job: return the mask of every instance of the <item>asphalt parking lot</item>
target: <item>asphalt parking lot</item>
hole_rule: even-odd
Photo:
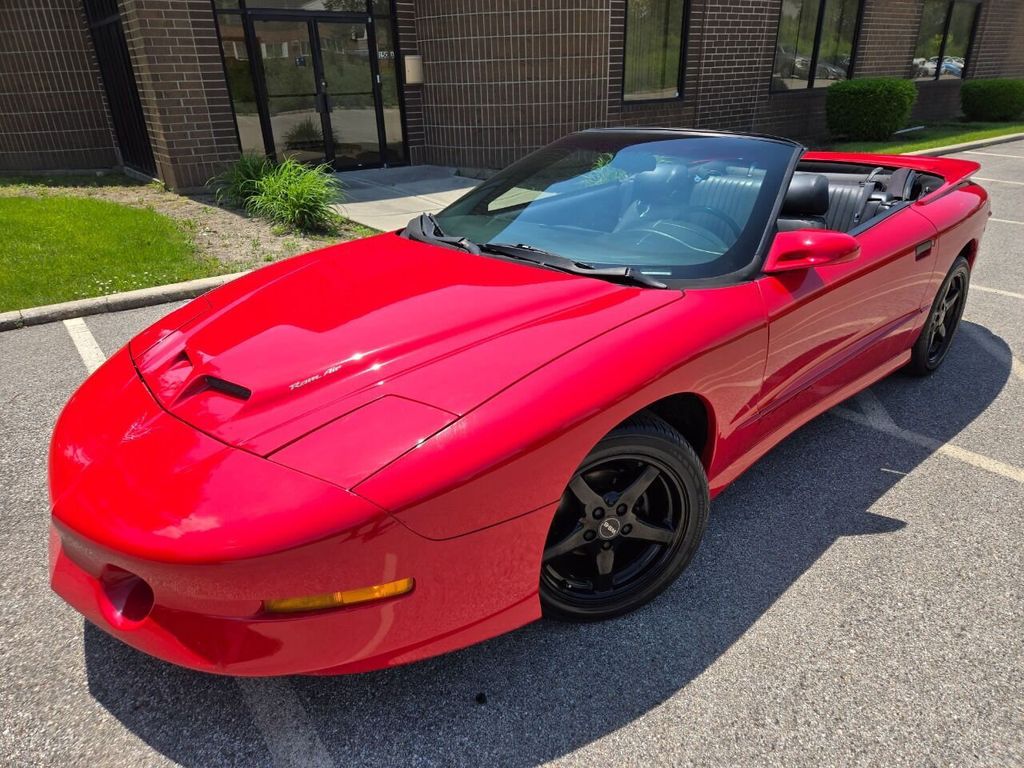
[[[993,197],[993,214],[977,265],[963,325],[943,369],[924,381],[897,374],[799,430],[715,501],[707,537],[690,570],[657,602],[626,618],[587,627],[541,622],[465,651],[390,671],[335,678],[230,679],[185,671],[138,653],[84,622],[48,590],[46,456],[51,428],[61,407],[92,366],[172,307],[168,305],[0,333],[0,765],[356,766],[361,765],[665,765],[669,764],[878,765],[1024,765],[1024,247],[1024,141],[963,154],[984,166],[978,177]]]

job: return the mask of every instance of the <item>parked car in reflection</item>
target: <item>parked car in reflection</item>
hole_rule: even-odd
[[[938,66],[938,57],[934,56],[926,59],[922,57],[913,60],[914,74],[914,78],[930,77],[934,77]],[[946,75],[961,78],[965,62],[964,58],[948,56],[943,58],[941,68],[941,75]]]

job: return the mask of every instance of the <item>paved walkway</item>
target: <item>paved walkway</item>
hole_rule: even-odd
[[[384,231],[388,231],[404,227],[411,218],[422,212],[436,213],[477,185],[479,180],[458,176],[454,168],[429,165],[419,165],[391,168],[354,171],[337,174],[345,188],[346,202],[335,206],[340,214],[358,223]]]

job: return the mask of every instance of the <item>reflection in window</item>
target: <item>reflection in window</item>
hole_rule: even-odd
[[[677,98],[680,94],[684,7],[685,0],[628,0],[627,7],[623,96],[625,101],[639,101]]]
[[[913,65],[913,76],[918,79],[962,78],[966,63],[978,5],[968,0],[925,0]]]
[[[785,90],[827,86],[838,80],[845,80],[850,76],[853,54],[853,45],[860,8],[860,0],[784,0],[781,11],[772,83],[773,90]],[[822,18],[819,30],[819,14]]]
[[[311,11],[321,11],[359,13],[365,13],[367,9],[367,0],[248,0],[246,6],[250,9],[260,8]],[[374,12],[380,14],[390,12],[378,6],[389,6],[390,3],[374,2]]]
[[[242,151],[264,154],[264,145],[250,65],[246,50],[243,28],[240,19],[235,16],[222,15],[219,21],[222,53]]]
[[[375,24],[378,66],[387,155],[385,160],[389,164],[401,164],[406,161],[402,129],[396,66],[396,55],[391,26],[385,22]]]
[[[858,13],[858,0],[826,0],[824,7],[824,18],[817,62],[814,78],[814,87],[828,86],[834,81],[847,79],[852,63],[853,45]]]

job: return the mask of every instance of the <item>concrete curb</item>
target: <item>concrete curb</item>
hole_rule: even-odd
[[[239,272],[91,298],[0,313],[0,332],[27,326],[43,324],[71,318],[131,309],[193,298],[248,273]]]
[[[991,138],[934,148],[903,153],[908,155],[931,156],[938,156],[960,152],[1014,141],[1024,139],[1024,131],[1012,134],[1008,134]]]

